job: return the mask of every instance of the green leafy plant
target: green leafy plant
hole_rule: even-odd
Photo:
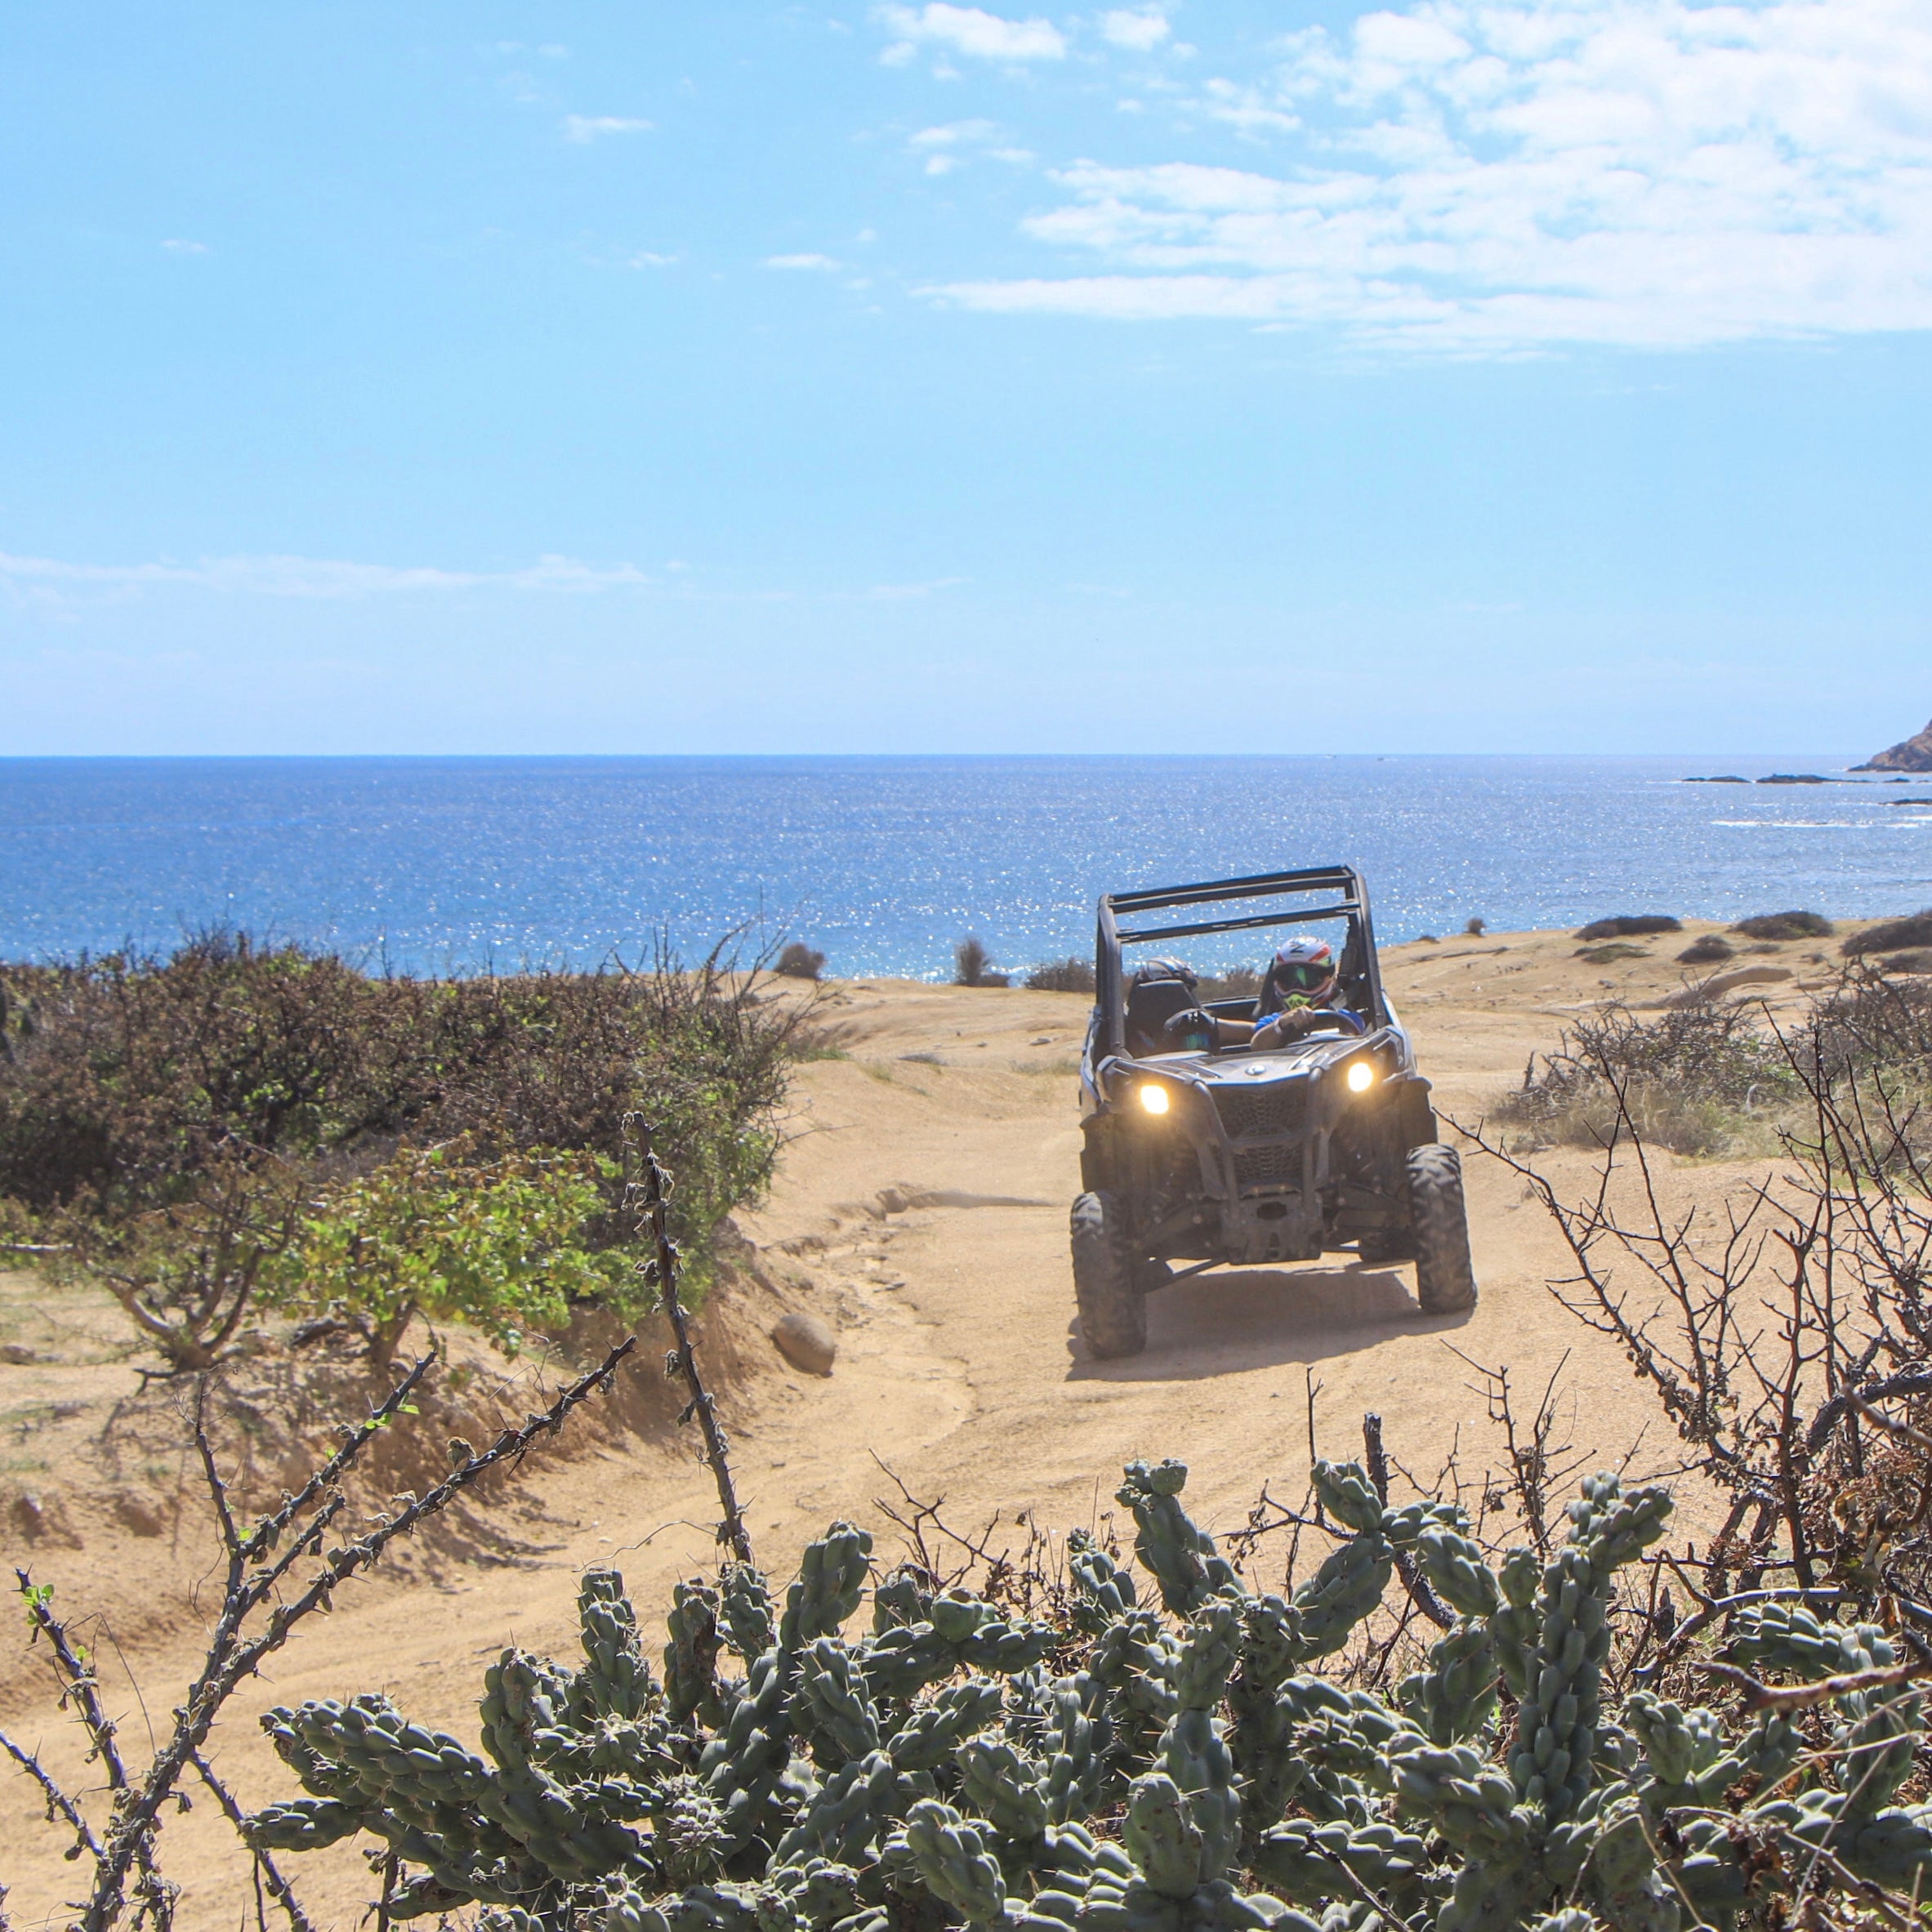
[[[292,1240],[273,1258],[266,1287],[275,1303],[306,1311],[326,1306],[363,1330],[376,1365],[386,1365],[413,1316],[466,1322],[513,1354],[529,1333],[560,1330],[574,1301],[599,1300],[623,1306],[640,1292],[631,1260],[622,1248],[591,1247],[587,1236],[603,1215],[606,1181],[617,1166],[588,1155],[519,1153],[478,1161],[467,1142],[403,1152],[378,1168],[327,1191],[309,1203]]]
[[[1292,1599],[1254,1593],[1180,1505],[1185,1469],[1133,1463],[1120,1492],[1159,1606],[1104,1548],[1071,1537],[1064,1616],[1043,1623],[905,1566],[876,1580],[868,1631],[850,1630],[868,1583],[869,1537],[842,1523],[812,1546],[781,1601],[748,1564],[676,1588],[658,1676],[615,1572],[590,1571],[579,1601],[582,1662],[573,1667],[511,1649],[485,1675],[480,1750],[408,1720],[381,1695],[273,1711],[263,1722],[308,1795],[257,1812],[248,1836],[264,1851],[299,1850],[371,1834],[404,1876],[386,1902],[392,1916],[482,1907],[490,1932],[886,1932],[892,1926],[1028,1927],[1033,1932],[1352,1932],[1429,1921],[1440,1932],[1673,1932],[1680,1926],[1792,1924],[1803,1901],[1909,1889],[1932,1854],[1932,1814],[1896,1799],[1926,1729],[1914,1677],[1926,1667],[1874,1625],[1836,1623],[1800,1603],[1764,1599],[1738,1612],[1722,1674],[1747,1692],[1742,1721],[1639,1689],[1607,1709],[1604,1686],[1621,1575],[1665,1529],[1669,1497],[1603,1475],[1586,1482],[1547,1561],[1518,1548],[1493,1568],[1452,1504],[1388,1505],[1359,1466],[1315,1466],[1316,1497],[1345,1537]],[[1393,1697],[1345,1688],[1314,1671],[1376,1615],[1399,1563],[1446,1627]],[[1805,1713],[1833,1712],[1828,1748],[1811,1749]],[[1778,1691],[1754,1671],[1807,1680]]]

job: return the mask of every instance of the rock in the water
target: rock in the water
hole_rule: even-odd
[[[830,1376],[838,1346],[832,1332],[819,1319],[797,1310],[786,1314],[771,1329],[771,1337],[781,1354],[793,1366],[806,1372]]]
[[[1932,722],[1929,722],[1925,730],[1879,753],[1854,770],[1921,773],[1932,773]]]

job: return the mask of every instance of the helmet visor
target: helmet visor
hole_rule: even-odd
[[[1274,968],[1277,982],[1284,990],[1306,993],[1319,990],[1330,984],[1334,977],[1333,962],[1327,961],[1278,962]]]

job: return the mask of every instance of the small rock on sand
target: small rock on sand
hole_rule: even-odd
[[[831,1331],[819,1319],[799,1311],[792,1311],[782,1317],[771,1330],[771,1338],[781,1354],[793,1366],[806,1372],[830,1376],[838,1345]]]

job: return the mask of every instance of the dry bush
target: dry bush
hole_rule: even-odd
[[[1010,984],[1010,975],[993,969],[990,953],[977,935],[968,933],[955,945],[953,984],[976,988],[1007,987]]]
[[[1589,942],[1681,930],[1681,921],[1673,916],[1655,915],[1622,915],[1600,918],[1587,924],[1573,935],[1581,941]]]
[[[1564,1234],[1576,1271],[1554,1290],[1586,1323],[1616,1341],[1655,1394],[1684,1444],[1684,1459],[1729,1498],[1723,1530],[1694,1564],[1693,1595],[1714,1602],[1774,1585],[1825,1601],[1870,1605],[1885,1595],[1923,1607],[1932,1596],[1932,1178],[1885,1080],[1868,1069],[1835,1067],[1823,1015],[1802,1037],[1777,1042],[1797,1091],[1780,1163],[1713,1210],[1670,1207],[1642,1111],[1641,1077],[1627,1065],[1600,1057],[1589,1076],[1609,1095],[1611,1118],[1595,1181],[1570,1198],[1482,1126],[1471,1137],[1526,1180]],[[1733,1052],[1736,1037],[1714,1028],[1705,1044],[1720,1066]],[[1932,1608],[1912,1611],[1932,1628]]]
[[[1932,908],[1912,916],[1881,922],[1861,932],[1848,935],[1841,944],[1841,951],[1848,958],[1932,945]]]
[[[1555,1052],[1529,1060],[1521,1086],[1496,1109],[1496,1118],[1519,1131],[1519,1142],[1528,1148],[1564,1144],[1609,1147],[1634,1128],[1645,1140],[1681,1153],[1704,1156],[1771,1144],[1770,1136],[1800,1091],[1799,1076],[1781,1045],[1765,1037],[1756,1007],[1706,1004],[1670,1011],[1649,1022],[1619,1006],[1610,1006],[1564,1030]]]
[[[1261,973],[1252,968],[1235,966],[1221,974],[1201,975],[1196,988],[1199,997],[1204,1000],[1258,997],[1261,984]]]
[[[1676,956],[1678,963],[1693,965],[1714,964],[1735,957],[1735,948],[1721,938],[1713,935],[1699,938]]]
[[[779,954],[774,970],[780,976],[815,981],[820,978],[826,963],[826,955],[801,941],[792,941],[785,945]]]
[[[1738,922],[1730,929],[1747,937],[1762,941],[1782,941],[1832,936],[1835,929],[1831,920],[1809,911],[1796,910],[1751,917]]]
[[[1092,994],[1097,984],[1092,960],[1075,954],[1059,961],[1040,962],[1029,970],[1024,982],[1028,989]]]

